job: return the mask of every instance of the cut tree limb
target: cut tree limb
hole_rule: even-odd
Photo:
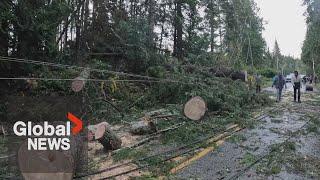
[[[139,135],[150,134],[156,132],[157,130],[155,123],[151,120],[149,116],[146,116],[142,118],[141,117],[140,121],[134,122],[132,122],[130,128],[130,132],[135,135]]]
[[[124,147],[113,152],[111,153],[116,153],[124,149],[130,149],[138,147],[146,143],[147,143],[156,138],[160,135],[166,133],[166,132],[175,130],[185,125],[185,122],[181,123],[180,123],[167,128],[159,131],[150,135],[150,136],[144,139],[143,139],[136,143],[130,146],[126,147]]]
[[[205,114],[207,110],[207,107],[206,102],[200,97],[198,96],[191,99],[185,104],[184,109],[184,113],[186,117],[192,120],[196,120],[196,121],[201,119]]]
[[[135,148],[144,144],[156,138],[157,136],[166,132],[175,130],[181,127],[182,126],[186,124],[184,123],[180,123],[178,124],[173,126],[162,130],[157,132],[153,134],[149,137],[144,139],[133,145],[127,148]]]

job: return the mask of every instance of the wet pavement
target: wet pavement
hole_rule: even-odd
[[[319,113],[320,100],[316,103],[312,103],[319,95],[316,93],[303,92],[302,103],[292,103],[292,89],[289,89],[285,92],[283,102],[275,104],[275,108],[267,113],[257,124],[253,129],[246,129],[240,132],[222,145],[215,151],[214,151],[180,171],[176,176],[181,179],[232,179],[311,179],[320,179],[319,171],[320,165],[320,139],[317,130],[315,119],[319,119]],[[265,157],[258,162],[255,161],[261,157]],[[290,142],[290,146],[286,146]]]

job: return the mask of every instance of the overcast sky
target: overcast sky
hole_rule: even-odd
[[[277,39],[281,50],[282,54],[287,55],[292,55],[296,57],[300,57],[301,53],[301,48],[305,37],[306,29],[305,18],[303,15],[305,9],[302,5],[302,0],[255,0],[255,1],[260,9],[260,14],[266,22],[265,26],[265,30],[263,34],[267,42],[268,46],[272,50],[273,50],[275,39]]]

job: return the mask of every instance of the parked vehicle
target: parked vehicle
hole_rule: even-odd
[[[292,79],[292,75],[287,75],[286,78],[286,83],[291,83]]]

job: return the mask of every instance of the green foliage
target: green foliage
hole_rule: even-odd
[[[263,76],[269,78],[273,78],[276,74],[277,76],[277,74],[276,70],[269,68],[265,68],[258,70],[258,74],[262,75]]]
[[[149,67],[147,70],[147,75],[153,77],[160,78],[164,78],[165,76],[165,72],[166,74],[165,68],[162,66],[152,66],[154,67]]]
[[[304,3],[307,8],[306,13],[307,19],[307,23],[308,27],[307,30],[306,38],[303,45],[302,52],[302,59],[305,64],[311,69],[313,69],[313,65],[315,65],[315,70],[319,69],[319,62],[320,62],[318,57],[320,56],[320,35],[319,37],[320,31],[320,19],[319,21],[320,13],[319,9],[320,7],[320,1],[318,0],[305,0]],[[315,73],[320,73],[319,70]],[[313,73],[313,70],[310,72]]]
[[[232,81],[231,79],[217,78],[201,76],[200,75],[192,77],[196,79],[201,79],[204,83],[197,83],[189,80],[193,79],[187,79],[181,74],[177,74],[173,76],[177,78],[170,78],[182,82],[189,82],[191,83],[168,82],[165,86],[161,83],[153,84],[143,100],[140,104],[144,107],[147,107],[155,103],[158,104],[183,104],[191,98],[191,97],[200,96],[207,102],[207,106],[209,111],[225,112],[234,112],[238,109],[246,108],[246,106],[265,105],[270,102],[268,97],[264,95],[260,94],[256,94],[248,90],[247,86],[243,82],[239,81]]]

